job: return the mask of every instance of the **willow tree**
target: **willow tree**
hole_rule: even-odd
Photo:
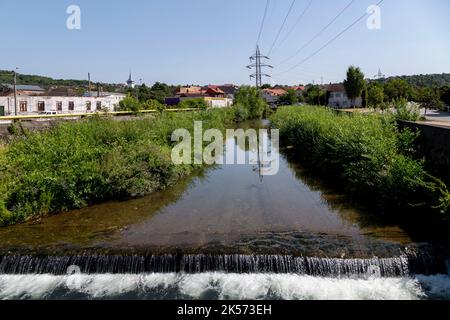
[[[344,82],[344,86],[348,97],[351,101],[352,107],[355,107],[355,102],[357,98],[361,96],[365,86],[364,74],[362,72],[359,67],[350,66],[347,72],[347,78]]]

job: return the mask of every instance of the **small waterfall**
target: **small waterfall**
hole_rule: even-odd
[[[400,277],[418,274],[430,275],[447,273],[446,261],[442,258],[416,254],[406,254],[402,256],[393,258],[351,259],[324,258],[312,257],[299,257],[280,255],[212,255],[200,254],[196,255],[169,254],[165,255],[149,255],[143,256],[133,255],[89,255],[67,256],[24,256],[12,255],[0,257],[0,274],[42,274],[65,275],[69,270],[78,271],[85,274],[132,274],[155,273],[177,273],[182,272],[190,274],[213,272],[236,273],[264,273],[309,275],[323,277],[365,277],[369,276],[384,277]]]

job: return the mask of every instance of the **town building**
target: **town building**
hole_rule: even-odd
[[[28,86],[25,88],[21,86],[17,86],[17,115],[37,115],[41,113],[52,112],[59,114],[94,113],[103,110],[114,111],[119,104],[120,101],[126,97],[125,94],[104,92],[85,92],[82,96],[78,95],[71,89],[65,88],[51,89],[47,91],[42,91],[33,86]],[[0,93],[0,105],[4,116],[15,115],[15,103],[14,90]]]
[[[187,86],[181,87],[177,90],[176,97],[170,97],[165,99],[165,104],[172,107],[179,104],[183,101],[191,99],[204,99],[209,107],[218,108],[228,107],[232,106],[234,99],[234,93],[237,89],[237,86],[231,85],[210,85],[202,87],[200,86],[195,86]],[[226,91],[222,90],[222,86]]]
[[[263,89],[262,92],[262,96],[266,101],[269,105],[274,106],[278,104],[279,98],[287,93],[287,91],[281,88],[276,88],[272,89]]]
[[[337,109],[343,109],[352,107],[352,101],[348,97],[345,88],[343,84],[331,84],[326,87],[329,96],[328,101],[328,106]],[[355,100],[354,105],[356,107],[362,107],[362,98],[360,97]]]

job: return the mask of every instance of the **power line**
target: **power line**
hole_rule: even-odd
[[[260,28],[256,44],[258,46],[261,37],[265,22],[269,6],[270,6],[270,0],[267,0],[266,3],[265,9],[263,17]]]
[[[296,0],[293,0],[285,17],[282,24],[270,49],[268,55],[269,57],[273,50],[278,40],[285,25],[289,17],[296,2]]]
[[[294,69],[298,67],[315,56],[323,50],[330,45],[344,34],[368,15],[368,13],[365,13],[357,19],[338,34],[330,40],[324,45],[301,61],[300,62],[289,69],[278,74],[281,74],[289,72]],[[377,4],[377,6],[381,5],[384,1],[385,0],[380,0]]]
[[[304,45],[291,56],[279,63],[281,64],[279,65],[283,64],[297,56],[299,54],[314,41],[325,31],[350,7],[355,1],[356,0],[351,0],[331,21],[323,28],[316,34]]]
[[[313,0],[310,0],[308,4],[297,20],[293,26],[289,31],[287,34],[280,43],[279,46],[280,47],[289,37],[296,28],[299,23],[300,23],[307,12],[311,6],[313,2]]]

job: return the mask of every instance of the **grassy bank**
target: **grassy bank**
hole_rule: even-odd
[[[294,147],[295,152],[307,167],[325,176],[357,199],[378,207],[384,211],[399,213],[409,213],[416,212],[439,219],[449,219],[450,195],[445,184],[425,171],[423,161],[417,158],[412,147],[415,135],[408,131],[400,133],[397,129],[394,119],[388,116],[364,115],[338,115],[334,111],[319,107],[303,106],[305,107],[283,107],[272,118],[273,126],[280,129],[281,141]]]
[[[5,225],[77,208],[81,208],[94,203],[114,199],[125,199],[131,197],[144,195],[168,187],[193,171],[194,165],[174,166],[171,160],[171,134],[175,129],[184,128],[192,131],[195,120],[203,120],[203,129],[214,128],[222,128],[232,120],[231,112],[227,110],[211,110],[193,113],[165,114],[156,117],[119,122],[111,119],[92,119],[80,122],[63,123],[50,130],[43,132],[28,133],[18,137],[5,147],[0,149],[0,225]]]

